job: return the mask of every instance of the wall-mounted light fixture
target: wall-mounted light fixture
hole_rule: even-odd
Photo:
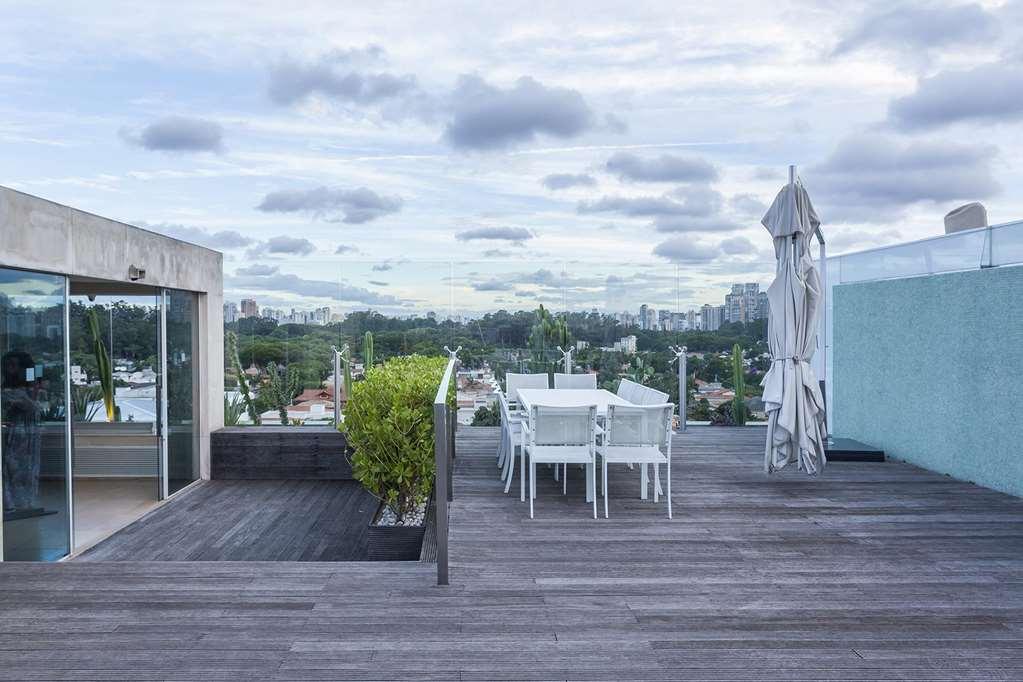
[[[131,281],[137,281],[145,279],[146,275],[146,272],[144,268],[140,268],[135,265],[130,265],[128,276]]]

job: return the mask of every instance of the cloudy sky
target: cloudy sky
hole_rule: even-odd
[[[6,4],[0,37],[0,184],[217,248],[225,253],[225,289],[229,300],[254,295],[262,305],[468,312],[548,303],[558,309],[631,309],[642,303],[682,309],[721,299],[730,281],[771,281],[773,251],[759,220],[794,162],[813,197],[835,254],[939,234],[944,213],[966,201],[983,200],[994,223],[1023,218],[1023,111],[1023,2],[957,3],[736,2],[432,3],[293,3],[227,2],[121,3],[100,1]]]

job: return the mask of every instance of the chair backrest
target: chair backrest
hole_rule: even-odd
[[[536,406],[532,408],[531,422],[532,430],[530,435],[531,443],[540,446],[565,446],[594,445],[596,430],[596,405],[590,406],[570,407]]]
[[[545,389],[549,388],[549,379],[547,373],[526,374],[514,373],[506,373],[506,391],[509,401],[516,403],[518,399],[517,390],[521,388],[534,389]]]
[[[501,390],[495,391],[498,398],[499,407],[501,416],[501,422],[504,427],[511,423],[508,401],[505,395]]]
[[[659,405],[664,404],[668,401],[669,395],[661,391],[639,384],[628,379],[621,379],[617,393],[618,396],[636,405]]]
[[[609,405],[605,425],[605,439],[607,444],[613,446],[626,446],[667,448],[668,444],[674,405],[669,403],[664,404],[635,406]]]
[[[642,390],[640,393],[638,404],[645,405],[661,405],[667,403],[669,396],[668,394],[650,387],[642,386]]]
[[[597,375],[590,373],[573,374],[559,373],[554,373],[554,389],[597,389]]]
[[[617,392],[618,397],[633,403],[638,403],[638,400],[634,399],[639,396],[637,390],[644,388],[639,384],[628,379],[621,379]]]

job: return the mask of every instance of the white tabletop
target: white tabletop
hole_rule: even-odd
[[[519,403],[527,412],[535,405],[558,407],[570,407],[596,405],[598,415],[606,415],[608,405],[632,405],[632,403],[604,389],[535,389],[523,388],[517,390]]]

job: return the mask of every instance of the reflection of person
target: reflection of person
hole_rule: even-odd
[[[3,433],[2,451],[3,477],[3,501],[5,509],[25,509],[37,506],[39,487],[41,455],[41,404],[38,400],[36,382],[29,379],[29,368],[34,373],[35,365],[30,355],[23,351],[11,351],[3,355],[0,379],[0,405],[2,409]]]

